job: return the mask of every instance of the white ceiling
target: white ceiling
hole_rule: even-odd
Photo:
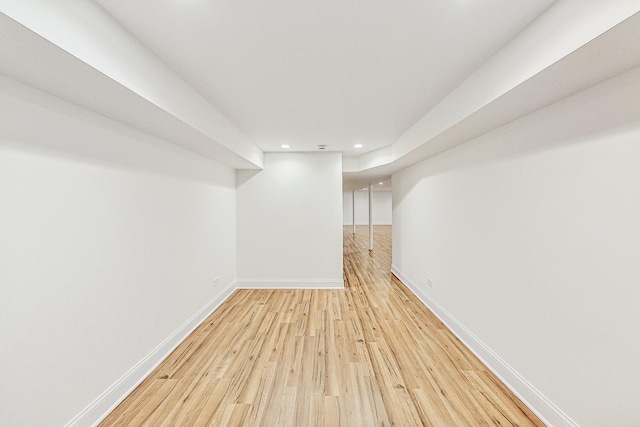
[[[316,150],[317,144],[328,144],[329,150],[342,151],[347,155],[361,154],[393,143],[467,77],[555,1],[549,0],[415,0],[408,1],[370,0],[284,0],[274,1],[252,0],[228,1],[208,0],[94,0],[221,112],[264,151],[282,151],[281,144],[289,144],[292,151]],[[359,150],[352,148],[357,142],[365,146]]]

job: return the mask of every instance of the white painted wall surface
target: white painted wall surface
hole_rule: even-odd
[[[373,192],[373,221],[374,225],[388,225],[392,224],[392,195],[391,191],[385,190],[377,190]],[[368,191],[355,191],[355,219],[356,225],[367,225],[369,220],[368,197]],[[352,192],[343,192],[343,225],[353,225],[353,215]]]
[[[286,287],[343,286],[342,269],[342,182],[340,153],[265,153],[263,170],[257,173],[253,171],[238,171],[237,212],[238,286],[281,286]]]
[[[487,135],[393,175],[393,265],[424,297],[438,304],[549,401],[551,408],[537,407],[555,425],[605,426],[637,426],[640,422],[640,328],[640,219],[640,69],[636,69],[510,124]],[[433,288],[426,287],[427,277],[433,281]],[[554,419],[553,406],[562,414]]]
[[[0,131],[0,360],[4,376],[0,382],[1,426],[59,426],[69,422],[210,301],[222,294],[235,278],[235,174],[233,170],[16,83],[9,92],[7,80],[1,80],[0,106],[3,116],[11,118]],[[219,287],[214,287],[214,277],[219,277]]]

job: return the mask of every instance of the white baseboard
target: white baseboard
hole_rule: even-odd
[[[548,426],[559,427],[578,427],[577,423],[572,420],[509,365],[497,354],[433,299],[422,290],[393,264],[391,268],[392,273],[416,295],[453,333],[512,391]]]
[[[374,222],[373,226],[382,225],[392,225],[392,222]],[[367,222],[358,222],[357,220],[356,225],[357,226],[367,226],[370,224]],[[354,224],[350,223],[346,223],[348,224],[343,224],[343,226],[351,226]]]
[[[344,280],[302,280],[280,279],[238,279],[235,286],[239,289],[344,289]]]
[[[76,427],[95,426],[100,422],[138,386],[154,369],[206,319],[219,305],[223,303],[236,288],[235,281],[228,285],[213,299],[203,307],[158,346],[142,360],[132,368],[121,378],[68,423],[65,427]]]

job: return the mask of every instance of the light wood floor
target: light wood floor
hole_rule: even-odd
[[[541,422],[498,381],[448,330],[428,309],[389,272],[391,259],[391,229],[386,226],[377,226],[375,234],[376,250],[371,254],[366,248],[368,241],[366,227],[359,227],[354,237],[349,226],[344,228],[344,260],[345,290],[237,290],[139,387],[100,425],[153,426],[413,426],[544,426]]]

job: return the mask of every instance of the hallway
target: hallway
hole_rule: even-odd
[[[280,426],[369,426],[378,425],[415,426],[544,425],[508,391],[447,329],[427,308],[389,272],[391,261],[391,226],[375,226],[375,251],[369,254],[367,227],[359,226],[354,237],[349,226],[344,228],[344,264],[345,290],[237,290],[138,387],[101,425],[191,426],[195,425]]]

